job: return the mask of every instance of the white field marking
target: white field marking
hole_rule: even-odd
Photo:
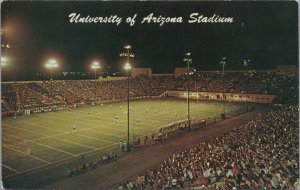
[[[24,122],[22,123],[36,126],[46,128],[57,131],[67,133],[69,133],[64,130],[61,130],[49,127],[48,127],[41,125],[29,122]],[[124,131],[113,127],[112,128],[108,128],[110,129],[117,130],[121,132],[125,132]],[[84,123],[85,126],[85,122],[75,121],[78,123]],[[109,125],[113,126],[114,124],[112,121]],[[63,125],[68,126],[67,124],[60,123],[60,125]],[[80,130],[76,130],[78,131],[85,130],[83,129],[78,129]],[[60,121],[64,121],[66,120],[62,120]],[[91,129],[93,128],[95,127],[91,127]],[[102,124],[101,127],[103,126]],[[87,129],[89,128],[84,128]]]
[[[99,141],[110,143],[112,143],[112,144],[116,142],[114,142],[105,140],[92,137],[84,135],[79,134],[81,135],[77,134],[75,134],[75,135],[87,138]]]
[[[149,120],[147,117],[148,116],[143,116],[145,117],[139,117],[142,118],[146,118],[148,119],[144,119],[141,121],[145,121],[147,123],[155,123],[161,125],[165,125],[160,123],[163,123],[161,122],[169,123],[169,119],[165,120],[162,121],[161,117],[160,120]],[[169,113],[173,113],[175,111],[179,112],[180,111],[185,110],[185,108],[181,108],[179,109],[174,110],[174,109],[171,111],[167,111],[159,112],[155,115],[164,115]],[[115,123],[110,119],[102,119],[102,121],[106,121],[106,123],[111,123],[109,124],[115,125]],[[119,122],[128,121],[125,119],[119,119]],[[79,118],[85,118],[87,117],[83,114],[79,114],[83,116]],[[141,128],[141,130],[147,130],[153,132],[153,130],[152,130]],[[109,129],[113,129],[117,130],[116,128],[111,128]],[[106,128],[108,127],[102,126],[105,128]],[[123,130],[122,131],[123,133]]]
[[[122,132],[126,132],[126,130],[122,129],[121,129],[117,126],[115,126],[115,123],[111,122],[108,123],[114,127],[108,127],[104,125],[98,126],[96,127],[99,128],[104,128],[117,131]],[[153,130],[147,129],[140,129],[143,130],[147,131],[151,131]],[[79,122],[82,123],[84,122]],[[119,123],[118,125],[120,125]]]
[[[44,135],[40,133],[40,135],[42,135],[46,137],[44,137],[36,139],[32,139],[35,141],[48,138],[51,137],[61,136],[60,135],[71,133],[64,130],[60,130],[49,127],[48,127],[41,125],[29,122],[21,122],[24,124],[36,126],[53,130],[61,132],[65,132],[63,134],[48,136],[47,136]],[[125,132],[125,131],[119,128],[114,127],[108,127],[103,125],[99,126],[102,128],[106,128],[112,130],[110,129],[121,132]],[[91,129],[96,128],[100,128],[98,127],[89,127],[91,128],[79,129],[76,131],[82,131]],[[137,130],[143,130],[153,132],[153,130],[148,129],[144,128],[140,128]],[[109,122],[109,124],[110,126],[114,126],[116,124],[113,122]],[[10,128],[15,128],[23,130],[26,130],[19,127],[15,127],[11,126]],[[77,123],[83,123],[84,125],[84,122],[81,122],[77,121]],[[63,125],[62,123],[59,125]],[[120,136],[115,136],[118,137]],[[106,132],[105,134],[107,134]],[[113,136],[112,134],[111,136]]]
[[[26,121],[27,122],[23,121],[24,122],[18,121],[21,123],[24,125],[24,124],[27,125],[37,126],[38,127],[50,129],[56,131],[63,132],[67,132],[64,130],[55,129],[53,128],[44,126],[39,124],[33,123]],[[12,128],[19,128],[21,127],[11,126],[9,127]]]
[[[1,165],[10,170],[16,173],[16,174],[20,173],[22,173],[18,171],[2,163]]]
[[[50,138],[54,138],[62,141],[68,142],[72,144],[76,144],[81,146],[93,149],[97,149],[94,147],[92,147],[84,144],[78,143],[64,139],[55,137],[55,136],[59,136],[58,135],[54,135],[52,136],[46,136],[42,138],[39,138],[39,140],[35,139],[31,140],[34,142],[44,139]],[[38,134],[43,135],[43,134],[36,132],[31,131],[29,132]],[[67,134],[72,132],[66,132]]]
[[[55,135],[47,136],[39,138],[32,139],[32,141],[35,141],[33,142],[38,141],[45,139],[50,138],[62,139],[61,138],[57,138],[57,137],[65,135],[72,133],[73,132],[64,132],[66,133],[62,133]]]
[[[50,146],[46,145],[36,142],[35,142],[31,140],[24,139],[13,135],[2,132],[2,134],[3,134],[14,137],[18,139],[24,140],[25,141],[30,142],[34,144],[38,144],[38,145],[46,147],[57,151],[62,152],[66,154],[74,156],[74,154],[61,150]]]
[[[77,109],[77,114],[75,115],[78,115],[78,112],[81,116],[82,114],[82,118],[86,118],[86,115],[84,114],[79,113],[84,111],[78,110]],[[159,113],[159,112],[155,115],[158,115],[166,113],[173,112],[174,110],[173,108],[172,111],[166,111],[163,113]],[[113,115],[117,114],[114,112],[108,112],[106,113],[111,113],[111,115]],[[179,110],[186,109],[184,108],[179,108],[181,109],[177,109]],[[119,114],[123,115],[123,111]],[[136,113],[130,112],[133,114],[134,114]],[[110,119],[109,119],[110,121],[114,119]],[[141,111],[144,111],[142,108]],[[136,109],[134,110],[138,110],[140,109]],[[111,117],[113,118],[115,116]],[[146,115],[145,117],[147,117]],[[141,118],[143,118],[142,116]]]
[[[79,143],[78,143],[64,139],[55,137],[51,137],[62,141],[70,142],[69,143],[78,145],[89,148],[94,149],[94,150],[97,149],[97,148],[90,146]]]
[[[101,129],[102,127],[105,128],[110,129],[122,132],[124,132],[124,130],[118,128],[112,127],[107,127],[103,125],[101,125]],[[154,130],[152,130],[145,128],[138,128],[138,130],[143,130],[151,132],[154,132]],[[109,126],[115,126],[115,123],[110,121],[108,122],[107,122]],[[43,126],[43,128],[47,128],[51,129],[56,130],[56,129],[51,128]],[[150,122],[152,121],[149,120],[144,120],[149,123]],[[90,128],[84,128],[87,129],[91,129],[96,127],[92,127]],[[82,123],[84,122],[77,121],[77,123]],[[27,122],[29,124],[35,125],[35,124]],[[82,130],[78,130],[78,131],[82,131],[85,129],[80,129]],[[154,122],[157,123],[161,123],[158,121]],[[64,125],[64,124],[60,123],[60,125]],[[122,121],[126,121],[125,119]],[[64,130],[60,130],[58,131],[62,131]],[[65,126],[69,126],[67,125],[65,125]],[[85,117],[84,115],[83,117]],[[107,119],[106,121],[108,121]],[[117,137],[119,137],[118,135]]]
[[[6,147],[4,148],[10,149],[16,152],[26,155],[41,161],[46,163],[48,164],[51,162],[49,162],[37,157],[30,154],[25,153],[21,151],[8,147]]]
[[[38,126],[43,128],[47,128],[48,129],[57,131],[62,132],[64,132],[56,135],[52,135],[48,136],[35,139],[32,140],[35,141],[36,141],[48,138],[53,137],[53,138],[61,136],[68,134],[73,133],[73,132],[74,131],[70,132],[71,131],[67,132],[63,130],[53,129],[53,128],[40,125],[32,123],[26,122],[22,122],[25,124],[33,125]],[[96,127],[92,127],[88,128],[82,128],[77,130],[77,132],[82,131],[89,130],[94,128]],[[10,128],[15,128],[20,129],[19,127],[12,127]],[[107,135],[108,135],[107,133],[103,133]],[[112,136],[115,136],[110,134],[108,134]],[[118,137],[120,136],[116,136],[114,137]],[[109,129],[111,129],[110,127]]]
[[[69,134],[71,132],[67,132],[64,130],[60,130],[44,126],[33,123],[27,122],[21,122],[25,124],[28,123],[29,125],[33,125],[45,128],[52,130],[59,131],[63,131],[64,133],[62,134],[50,136],[45,137],[36,139],[34,139],[35,141],[38,140],[44,139],[46,138],[60,136],[65,134]],[[156,130],[156,126],[154,126],[151,128],[155,127],[155,130],[148,129],[142,127],[138,127],[132,129],[134,130],[143,130],[151,132],[154,132]],[[124,130],[117,129],[113,127],[113,128],[108,127],[104,126],[100,126],[104,128],[117,130],[121,132],[124,132]],[[159,115],[163,115],[170,112],[174,112],[174,110],[170,111],[166,111],[156,114]],[[90,128],[84,128],[87,129],[87,130],[95,128],[100,128],[98,127],[92,127]],[[165,124],[161,124],[161,122],[162,121],[156,121],[156,123],[160,123],[158,124],[163,125]],[[10,127],[13,128],[17,128],[22,130],[22,128],[20,127]],[[115,125],[113,122],[110,122],[112,126]],[[148,123],[152,121],[146,120],[144,120]],[[182,108],[179,109],[175,111],[183,110],[182,109]],[[108,133],[103,133],[103,132],[101,133],[106,134]],[[165,125],[168,123],[167,121]],[[80,131],[82,130],[77,130]],[[142,133],[137,133],[140,134]],[[120,136],[115,136],[118,137]],[[85,117],[84,115],[83,117]],[[143,118],[142,116],[141,118]],[[43,135],[42,133],[41,135]],[[153,121],[152,122],[153,124]]]
[[[56,135],[48,135],[48,136],[41,133],[31,131],[31,130],[21,128],[17,128],[17,129],[21,129],[22,130],[31,132],[39,134],[45,136],[43,137],[34,139],[31,141],[36,141],[49,138],[55,138],[59,136],[67,135],[68,134],[73,133],[73,130],[71,133],[70,131],[66,132],[65,130],[61,130],[55,129],[48,127],[35,124],[27,122],[30,125],[37,125],[37,126],[49,129],[54,130],[61,132],[64,132]],[[80,131],[84,129],[79,130],[81,129],[77,130],[78,131]],[[68,142],[72,142],[74,141],[70,141]],[[95,147],[91,147],[89,148],[93,148]],[[25,122],[24,124],[26,124]],[[15,126],[14,128],[16,128]],[[65,141],[67,141],[66,139]]]
[[[120,138],[120,136],[112,134],[113,133],[106,133],[102,131],[96,131],[96,133],[99,133],[104,134],[108,136],[112,136],[115,137]],[[93,130],[97,128],[101,128],[103,126],[96,126],[88,128],[87,128],[83,130],[80,131],[89,131]],[[121,131],[124,132],[126,131]]]
[[[97,150],[93,150],[82,153],[69,157],[64,158],[53,162],[51,163],[38,166],[33,167],[29,169],[24,170],[18,173],[22,173],[31,171],[35,169],[46,167],[46,166],[56,164],[62,162],[63,165],[63,161],[69,160],[84,154],[86,154],[94,152],[101,150],[105,150],[106,149],[114,146],[120,143],[113,143],[115,144],[108,145],[104,147],[96,149]],[[6,178],[11,177],[17,175],[17,173],[15,173],[4,177],[2,178]]]
[[[22,122],[26,124],[26,123],[37,126],[41,127],[46,128],[57,131],[66,132],[65,130],[60,130],[53,128],[52,128],[37,124],[28,122]],[[167,121],[166,124],[162,124],[161,122],[163,121],[151,120],[143,120],[146,121],[148,123],[156,123],[155,128],[157,124],[161,125],[165,125],[169,123]],[[110,128],[111,127],[102,126],[102,127],[115,130],[122,132],[124,132],[125,131],[114,127]],[[155,132],[153,130],[144,128],[142,127],[136,129],[139,130],[143,130],[151,132]],[[163,113],[159,113],[156,115],[163,115],[170,112],[174,112],[174,110],[170,111],[164,111]],[[110,121],[110,119],[108,120],[111,122],[109,122],[112,126],[116,124],[115,123]],[[81,114],[79,115],[83,115],[82,118],[86,118],[85,114]],[[125,121],[127,120],[119,120],[120,122]],[[178,109],[177,111],[182,110],[182,108]],[[62,125],[63,125],[63,123],[59,124]],[[58,119],[56,118],[55,118],[56,120]],[[67,126],[67,124],[64,125]],[[84,111],[79,111],[82,112]],[[140,117],[143,118],[145,117]],[[64,121],[66,120],[61,120]],[[77,112],[78,114],[78,111]]]
[[[76,132],[70,131],[72,132],[66,132],[51,136],[43,137],[35,139],[32,140],[34,141],[38,141],[44,139],[54,137],[52,138],[56,138],[64,135],[73,134],[78,135],[79,132],[91,130],[95,128],[99,128],[97,127],[90,127],[88,128],[84,128],[76,129]],[[97,139],[97,140],[105,142],[113,143],[115,142],[107,141],[91,137],[85,136],[83,137],[85,137],[93,139]],[[108,136],[112,136],[119,137],[119,136],[114,135],[102,132],[97,131],[97,132],[104,134]],[[82,134],[81,136],[83,136]]]
[[[40,135],[45,136],[42,138],[48,137],[50,137],[41,133],[37,132],[24,128],[16,128],[16,130],[27,131],[31,133],[39,134]],[[6,131],[6,133],[7,133],[7,132]]]

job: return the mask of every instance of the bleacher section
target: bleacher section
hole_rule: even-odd
[[[124,78],[120,80],[103,80],[99,81],[93,80],[76,80],[54,81],[23,82],[7,83],[2,83],[2,112],[4,113],[31,108],[58,105],[68,105],[101,101],[106,100],[126,99],[127,93],[127,80]],[[298,79],[296,76],[273,72],[196,72],[191,74],[190,87],[190,91],[197,92],[225,92],[251,94],[266,94],[277,95],[276,101],[281,103],[298,102]],[[166,91],[187,90],[187,75],[176,76],[170,74],[158,75],[157,74],[150,77],[145,75],[139,75],[130,79],[130,91],[131,97],[152,96],[158,96]]]

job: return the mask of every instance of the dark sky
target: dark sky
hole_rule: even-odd
[[[60,71],[88,71],[90,62],[95,59],[99,59],[103,65],[110,66],[115,71],[120,70],[122,61],[119,56],[125,44],[130,43],[135,54],[134,67],[151,67],[155,73],[172,73],[175,67],[184,67],[185,65],[182,60],[185,52],[191,51],[193,60],[193,67],[202,70],[219,70],[221,66],[218,61],[225,56],[228,61],[226,69],[230,70],[241,69],[243,58],[251,59],[252,68],[261,69],[273,69],[279,64],[298,64],[298,8],[296,2],[168,2],[36,2],[29,1],[25,2],[7,1],[2,3],[1,12],[2,42],[9,42],[11,46],[6,56],[12,58],[10,66],[6,68],[8,73],[13,71],[20,76],[28,76],[36,72],[46,72],[44,64],[49,57],[54,57],[60,62]],[[137,22],[132,28],[123,21],[119,26],[112,24],[77,24],[69,23],[68,15],[74,12],[79,13],[83,16],[104,16],[117,15],[124,18],[138,13]],[[187,24],[189,15],[195,12],[209,17],[215,14],[226,17],[234,17],[234,22],[230,24],[202,24]],[[166,24],[162,26],[155,24],[141,24],[141,19],[153,12],[155,16],[183,17],[185,23],[177,24]]]

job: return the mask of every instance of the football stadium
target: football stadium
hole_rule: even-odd
[[[158,9],[167,13],[181,12],[187,15],[196,7],[204,6],[213,10],[215,5],[223,11],[225,4],[218,2],[135,2],[4,2],[1,17],[1,144],[2,154],[1,165],[2,187],[8,189],[108,189],[112,190],[177,189],[296,189],[300,187],[299,172],[299,90],[297,26],[294,21],[297,15],[294,2],[257,4],[253,2],[228,3],[227,13],[240,6],[246,11],[221,16],[231,16],[232,25],[216,23],[198,28],[182,23],[174,23],[183,34],[176,35],[172,23],[165,22],[162,29],[152,23],[131,28],[131,33],[121,20],[124,13],[129,14],[126,6],[131,7],[139,15],[141,11]],[[80,15],[93,18],[99,18],[93,13],[120,10],[118,26],[100,22],[95,25],[76,25],[58,17],[66,17],[75,9],[84,11],[84,5],[90,7],[91,15]],[[286,14],[284,18],[274,21],[275,25],[266,26],[267,18],[260,21],[245,16],[249,10],[261,10],[268,6],[272,7],[271,15]],[[275,30],[282,23],[291,28],[286,35]],[[233,34],[236,40],[219,37],[213,30],[221,30],[227,37]],[[252,42],[260,35],[266,37],[258,43]],[[274,35],[270,37],[265,31],[274,29]],[[49,7],[45,15],[41,6]],[[238,16],[243,20],[243,24],[236,21]],[[265,14],[257,11],[257,18]],[[265,27],[250,29],[252,25]],[[254,48],[248,47],[249,42]]]

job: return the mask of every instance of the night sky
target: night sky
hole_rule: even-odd
[[[192,52],[193,66],[198,70],[221,70],[219,62],[222,57],[227,57],[227,70],[237,70],[243,68],[242,63],[243,58],[251,59],[251,68],[256,69],[274,69],[278,64],[289,65],[298,65],[298,8],[296,2],[154,2],[36,2],[30,1],[26,2],[6,1],[1,3],[1,24],[2,30],[1,41],[12,45],[6,56],[10,58],[9,67],[5,68],[7,74],[15,73],[20,78],[29,77],[38,72],[44,73],[48,72],[43,64],[51,57],[56,58],[60,65],[59,71],[89,71],[89,66],[92,60],[99,60],[104,67],[110,66],[112,71],[121,70],[121,66],[124,61],[118,56],[125,44],[131,44],[135,55],[134,62],[134,67],[151,67],[154,73],[172,73],[175,67],[184,67],[185,63],[182,60],[186,51]],[[118,27],[114,24],[78,24],[70,23],[68,15],[74,12],[79,13],[83,16],[91,15],[91,17],[117,15],[124,18],[122,23]],[[188,24],[189,15],[195,12],[209,17],[215,14],[225,17],[234,17],[234,23],[226,23]],[[162,26],[155,24],[141,24],[141,19],[153,12],[155,16],[183,17],[184,23],[172,24],[167,23]],[[133,14],[138,14],[136,24],[131,27],[123,21]],[[2,55],[5,53],[2,47]]]

